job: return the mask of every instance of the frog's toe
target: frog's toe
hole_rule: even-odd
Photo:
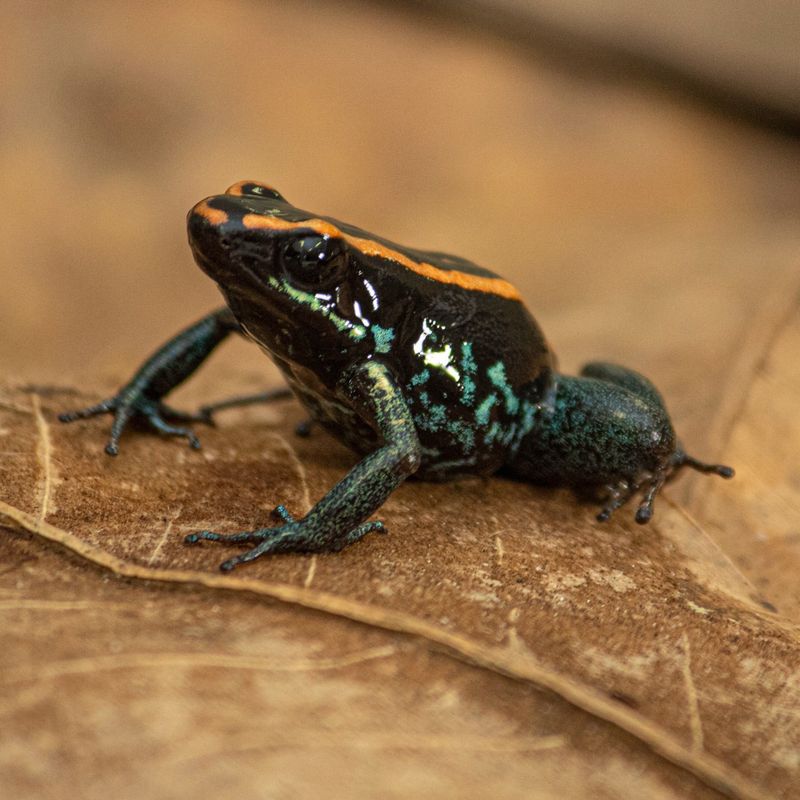
[[[603,522],[607,521],[615,511],[629,501],[632,496],[638,489],[638,484],[621,478],[617,483],[608,485],[606,488],[606,497],[605,502],[601,510],[597,515],[597,520]]]
[[[230,572],[238,565],[255,560],[261,556],[273,552],[269,545],[269,542],[265,541],[254,548],[244,553],[233,557],[221,563],[219,566],[220,571],[225,572]]]
[[[101,402],[84,408],[66,412],[62,412],[58,416],[59,421],[63,423],[69,423],[81,419],[85,419],[112,411],[115,407],[115,398],[107,398]]]
[[[276,519],[286,523],[290,523],[295,521],[293,516],[283,504],[279,504],[271,512],[272,516]]]
[[[145,414],[150,425],[160,433],[167,436],[173,436],[187,439],[189,446],[193,449],[200,449],[201,445],[200,440],[191,429],[172,425],[165,421],[157,412]]]
[[[238,543],[254,541],[261,541],[273,534],[279,529],[275,529],[259,529],[251,531],[246,531],[230,534],[222,534],[212,531],[206,530],[192,533],[185,536],[184,542],[188,544],[194,544],[202,540],[223,543]]]
[[[188,544],[195,544],[201,541],[209,541],[223,543],[262,542],[276,535],[282,530],[283,526],[269,528],[262,528],[249,531],[243,531],[231,534],[222,534],[209,530],[205,530],[188,534],[183,541]],[[294,518],[282,503],[274,508],[271,514],[277,521],[287,524],[291,524],[295,522]]]
[[[356,542],[369,533],[374,532],[386,535],[387,531],[385,525],[382,521],[371,521],[362,524],[353,530],[349,532],[345,539],[343,546],[347,546]]]
[[[330,537],[322,535],[312,526],[289,519],[285,525],[271,529],[264,529],[240,534],[222,535],[206,531],[186,537],[187,542],[192,543],[203,539],[228,543],[251,541],[258,541],[257,545],[249,550],[223,562],[219,568],[227,573],[239,565],[253,561],[265,555],[292,552],[333,552],[338,551],[356,542],[370,532],[385,532],[385,525],[379,521],[364,522],[342,536]],[[288,513],[284,508],[282,512],[276,510],[276,514]]]
[[[114,414],[110,437],[104,449],[108,455],[115,456],[119,453],[121,436],[132,419],[141,419],[162,435],[185,438],[192,449],[200,449],[200,440],[190,428],[170,424],[167,418],[183,421],[211,421],[202,413],[192,414],[175,410],[163,403],[151,400],[138,391],[124,389],[118,394],[86,408],[59,414],[58,419],[62,422],[67,423],[107,413]]]
[[[655,498],[665,484],[667,478],[667,474],[664,470],[656,473],[650,481],[645,492],[644,497],[637,510],[635,515],[635,519],[638,524],[646,524],[652,518],[653,510],[653,505]]]

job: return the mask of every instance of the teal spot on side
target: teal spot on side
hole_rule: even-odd
[[[394,339],[395,335],[394,329],[390,328],[383,328],[382,326],[373,323],[369,328],[372,333],[375,341],[376,347],[375,349],[376,353],[387,353],[391,352],[391,344]]]
[[[472,406],[476,389],[476,385],[474,380],[467,376],[462,377],[462,403],[467,406]]]
[[[492,444],[495,440],[500,434],[501,430],[500,425],[497,421],[494,421],[488,430],[485,436],[484,443],[487,444]]]
[[[463,342],[461,346],[461,365],[463,378],[461,382],[462,392],[461,402],[467,406],[472,406],[474,400],[476,388],[475,380],[471,377],[477,370],[477,364],[473,356],[472,347],[472,342]]]
[[[519,423],[516,427],[515,435],[511,444],[513,457],[515,457],[518,450],[523,440],[531,431],[534,425],[538,409],[536,405],[527,400],[523,400],[522,405],[522,412],[519,417]]]
[[[465,452],[471,452],[475,445],[475,434],[471,427],[462,421],[458,420],[454,420],[447,423],[447,429],[457,440]]]
[[[474,373],[477,369],[477,364],[473,356],[472,349],[472,342],[462,342],[462,354],[461,365],[464,372],[469,373]]]
[[[428,369],[424,369],[423,371],[414,375],[411,379],[411,386],[419,386],[427,382],[430,378],[430,372]]]
[[[436,405],[429,405],[425,413],[416,415],[414,419],[416,426],[421,429],[432,432],[438,432],[444,429],[447,419],[447,410],[444,405],[438,404]]]
[[[492,407],[494,406],[497,401],[497,397],[492,394],[485,399],[476,410],[475,415],[476,421],[479,425],[484,426],[488,425],[489,420]]]
[[[443,427],[447,419],[447,408],[443,405],[432,405],[429,410],[429,415],[430,419],[437,429]]]
[[[505,372],[505,368],[502,361],[498,361],[487,370],[487,375],[494,386],[501,391],[504,397],[506,412],[510,414],[515,414],[519,407],[519,400],[508,382]]]

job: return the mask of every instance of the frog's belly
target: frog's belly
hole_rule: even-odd
[[[459,407],[450,408],[419,402],[412,397],[410,405],[423,455],[418,477],[428,480],[444,480],[463,475],[489,475],[500,469],[505,462],[510,448],[517,438],[517,424],[512,420],[502,423],[498,422],[491,428],[477,422],[472,414]]]
[[[416,477],[428,480],[444,480],[467,474],[490,474],[498,470],[504,462],[507,448],[503,441],[504,436],[498,436],[496,441],[485,441],[486,431],[477,426],[470,426],[461,419],[448,419],[412,402],[411,409],[422,450],[422,461]],[[359,415],[335,395],[326,391],[314,391],[287,374],[287,381],[312,418],[350,448],[363,456],[380,447],[381,441],[375,430]]]

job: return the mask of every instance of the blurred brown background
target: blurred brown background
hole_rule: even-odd
[[[425,5],[408,9],[369,4],[214,2],[156,4],[4,3],[0,164],[4,190],[0,363],[5,375],[40,380],[120,378],[150,347],[218,302],[215,288],[195,269],[185,243],[184,215],[191,203],[245,176],[268,181],[299,205],[340,217],[399,241],[463,254],[516,280],[567,368],[594,357],[613,358],[645,370],[663,387],[693,436],[702,434],[718,398],[719,383],[771,284],[796,271],[797,219],[800,197],[798,143],[682,96],[680,85],[642,84],[640,72],[623,59],[615,76],[571,62],[552,41],[538,49],[505,42],[501,32],[481,29],[466,13],[451,19]],[[587,24],[598,14],[565,5]],[[713,44],[716,28],[701,19],[698,26]],[[774,60],[781,43],[759,50]],[[250,368],[264,370],[260,356]]]
[[[268,182],[299,206],[332,215],[412,246],[449,251],[471,258],[516,282],[568,371],[595,357],[616,360],[645,372],[663,389],[682,437],[699,456],[733,461],[741,473],[734,494],[684,479],[669,491],[721,546],[715,568],[730,572],[793,621],[800,619],[798,497],[800,478],[791,456],[800,434],[794,419],[796,332],[800,267],[800,83],[798,6],[793,3],[615,3],[498,0],[396,4],[361,2],[20,2],[0,0],[0,173],[4,198],[0,260],[0,399],[78,386],[92,397],[115,386],[155,345],[220,302],[216,290],[194,265],[185,242],[184,213],[198,200],[246,177]],[[428,720],[450,718],[454,731],[491,729],[499,737],[481,759],[447,760],[456,740],[428,738],[429,758],[377,756],[386,778],[364,763],[350,784],[323,741],[325,770],[309,775],[301,742],[280,762],[287,778],[259,795],[262,761],[236,777],[221,765],[195,772],[227,736],[223,725],[186,761],[160,759],[151,773],[113,771],[137,745],[123,731],[57,758],[52,730],[76,724],[68,700],[38,727],[18,723],[52,759],[44,763],[78,792],[82,765],[98,777],[91,796],[166,796],[170,780],[219,796],[290,797],[328,785],[335,796],[449,796],[461,776],[478,783],[458,796],[481,797],[480,785],[503,797],[716,797],[716,791],[659,767],[632,737],[568,717],[563,729],[577,752],[538,762],[537,748],[562,747],[557,741],[501,738],[540,719],[554,723],[568,712],[496,675],[487,687],[435,656],[414,654],[412,689],[387,689],[399,676],[376,666],[359,688],[389,719],[406,707],[424,706],[407,747],[431,733]],[[97,575],[76,568],[60,586],[61,556],[23,541],[24,558],[33,560],[24,590],[8,578],[8,602],[60,591],[146,609],[125,623],[60,618],[51,641],[82,648],[93,630],[95,654],[129,646],[173,647],[171,623],[227,647],[227,629],[208,622],[221,608],[210,594],[203,614],[186,622],[188,598],[132,587],[108,590]],[[273,383],[277,375],[261,354],[237,342],[227,345],[187,391],[191,400]],[[241,619],[236,646],[268,649],[261,615],[286,634],[292,659],[303,649],[292,610],[257,607],[228,598],[220,613]],[[157,677],[177,737],[196,727],[188,710],[193,685],[174,687],[169,663]],[[156,760],[171,734],[157,708],[142,708],[136,694],[123,708],[154,739],[137,757]],[[47,774],[8,747],[0,762],[14,764],[15,796],[43,797]],[[214,695],[205,683],[205,727],[222,717],[233,730],[247,707],[247,694]],[[314,616],[302,618],[305,641],[356,641],[352,630]],[[328,701],[357,728],[337,699],[350,686],[296,678],[291,691]],[[789,786],[800,767],[788,754],[774,786]],[[39,617],[14,640],[21,653],[41,628]],[[395,515],[412,521],[419,505],[399,502]],[[42,663],[44,642],[14,666]],[[274,733],[289,723],[279,716],[264,722]],[[300,449],[311,471],[321,454]],[[109,721],[87,715],[86,733]],[[100,441],[88,438],[85,470]],[[582,757],[594,747],[604,754],[596,763]],[[326,481],[345,463],[339,450]],[[436,691],[418,676],[436,674]],[[87,709],[98,699],[83,685]]]

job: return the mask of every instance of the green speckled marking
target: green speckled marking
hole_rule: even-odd
[[[495,387],[502,392],[505,400],[506,413],[515,414],[519,407],[519,400],[508,382],[505,372],[505,367],[502,361],[498,361],[487,370],[487,375]]]
[[[369,328],[372,333],[376,344],[375,353],[387,353],[391,352],[391,345],[395,335],[394,329],[390,328],[384,328],[377,324],[373,323]]]
[[[497,401],[496,395],[492,394],[485,399],[476,410],[475,417],[477,423],[482,426],[488,426],[491,410]]]
[[[271,287],[289,296],[295,301],[304,305],[317,314],[330,320],[339,331],[344,332],[357,341],[363,339],[366,335],[366,330],[364,326],[353,323],[337,315],[324,305],[313,295],[302,291],[293,286],[286,281],[280,281],[272,276],[269,276],[269,283]]]
[[[429,473],[445,472],[446,471],[452,472],[459,469],[467,469],[477,463],[477,459],[475,455],[448,461],[440,461],[432,465],[428,469]]]
[[[433,405],[429,404],[425,412],[422,414],[415,415],[414,421],[418,428],[424,430],[432,432],[444,431],[448,416],[447,409],[444,405],[439,404]]]
[[[445,425],[448,415],[447,409],[444,405],[438,404],[430,406],[428,413],[428,418],[430,422],[434,427],[433,430],[439,430]]]
[[[427,382],[430,378],[430,372],[428,369],[424,369],[423,371],[414,375],[411,379],[411,386],[419,386]]]
[[[466,452],[471,451],[475,445],[475,434],[471,427],[462,421],[458,420],[454,420],[447,423],[447,430],[455,437]]]
[[[462,403],[467,406],[472,406],[474,400],[476,388],[476,383],[473,376],[477,370],[477,364],[473,355],[471,342],[463,342],[461,349],[462,389]]]
[[[484,440],[484,444],[490,444],[494,442],[500,434],[501,429],[498,421],[494,421],[491,425],[486,433]]]

